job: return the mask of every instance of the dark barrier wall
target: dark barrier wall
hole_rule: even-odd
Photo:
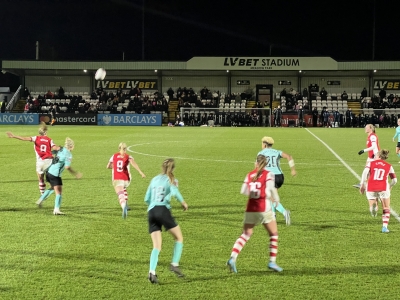
[[[36,125],[39,123],[39,119],[38,114],[17,113],[4,113],[0,114],[0,124],[9,124],[9,125],[13,124],[26,125]]]
[[[56,114],[56,124],[59,125],[97,125],[98,121],[98,115],[96,114],[73,114],[63,113],[61,114]],[[42,114],[41,113],[39,122],[43,121],[43,122],[47,123],[51,121],[51,115],[49,114]]]
[[[162,126],[162,114],[72,114],[65,113],[61,114],[56,114],[56,125],[92,125],[115,126]],[[22,125],[36,125],[42,122],[49,123],[51,120],[51,114],[38,114],[16,113],[4,113],[0,115],[0,124],[7,125],[17,124]]]
[[[98,114],[98,125],[113,126],[162,126],[162,114]]]

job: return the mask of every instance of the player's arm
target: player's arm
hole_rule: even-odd
[[[393,167],[391,167],[389,173],[389,177],[391,178],[390,187],[391,189],[397,182],[397,178],[395,173]]]
[[[23,137],[14,135],[12,132],[6,132],[6,133],[9,138],[13,138],[24,141],[32,141],[31,137]]]
[[[363,171],[360,182],[360,193],[363,194],[365,190],[365,186],[370,170],[369,166],[366,166]]]
[[[377,152],[378,148],[376,142],[377,141],[373,141],[371,147],[361,150],[357,153],[360,155],[363,154],[365,152],[374,151],[374,153]]]
[[[152,182],[151,182],[148,187],[144,198],[144,202],[148,205],[150,205],[151,201],[151,196],[152,186]]]
[[[82,177],[82,173],[77,172],[77,171],[72,169],[71,164],[72,157],[70,157],[66,159],[65,167],[69,172],[70,173],[78,179],[80,179]]]
[[[82,173],[78,172],[77,171],[72,169],[71,166],[66,166],[65,169],[67,170],[74,176],[78,179],[80,179],[82,177]]]
[[[135,159],[131,158],[129,160],[131,165],[138,171],[142,178],[143,178],[147,177],[145,175],[140,169],[138,165],[134,160]]]
[[[246,176],[243,183],[241,188],[240,193],[246,196],[249,196],[250,194],[250,192],[248,186],[248,180],[247,176]]]
[[[180,192],[178,188],[175,184],[172,184],[170,188],[171,192],[171,196],[175,197],[182,206],[185,212],[188,208],[188,206]]]
[[[287,159],[288,161],[289,166],[291,170],[291,175],[294,176],[296,175],[295,164],[292,156],[289,154],[282,152],[281,155],[281,157]]]
[[[371,138],[371,145],[370,147],[359,151],[358,154],[360,155],[364,153],[364,152],[373,151],[373,152],[375,155],[378,151],[377,141],[375,136],[374,136],[372,137]]]
[[[113,167],[113,155],[109,160],[109,161],[106,167],[108,169],[112,169]]]

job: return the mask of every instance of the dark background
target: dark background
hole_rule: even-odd
[[[35,42],[39,40],[40,46],[39,60],[122,60],[124,52],[124,60],[169,61],[186,61],[195,56],[328,56],[338,61],[391,60],[398,60],[400,56],[398,35],[400,26],[399,19],[394,13],[396,1],[296,1],[292,0],[246,1],[205,0],[199,1],[175,0],[168,1],[156,0],[74,0],[69,1],[49,0],[2,0],[0,10],[0,60],[22,60],[35,59]],[[143,1],[145,5],[144,22],[144,52],[142,46],[142,13]],[[5,75],[0,74],[0,82],[4,81]],[[375,43],[373,37],[375,27]]]

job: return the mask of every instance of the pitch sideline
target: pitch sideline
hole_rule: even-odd
[[[361,179],[361,178],[345,161],[331,148],[330,148],[328,144],[327,144],[317,136],[308,129],[306,127],[305,130],[309,133],[326,147],[349,171],[355,176],[358,181],[362,180]],[[398,213],[391,207],[390,210],[392,215],[400,222],[400,217]]]

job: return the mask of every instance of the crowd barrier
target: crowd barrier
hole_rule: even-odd
[[[113,126],[162,126],[162,114],[74,114],[64,113],[56,115],[56,125],[90,125]],[[7,125],[37,125],[41,122],[47,123],[51,121],[51,114],[20,113],[0,113],[0,124]]]

